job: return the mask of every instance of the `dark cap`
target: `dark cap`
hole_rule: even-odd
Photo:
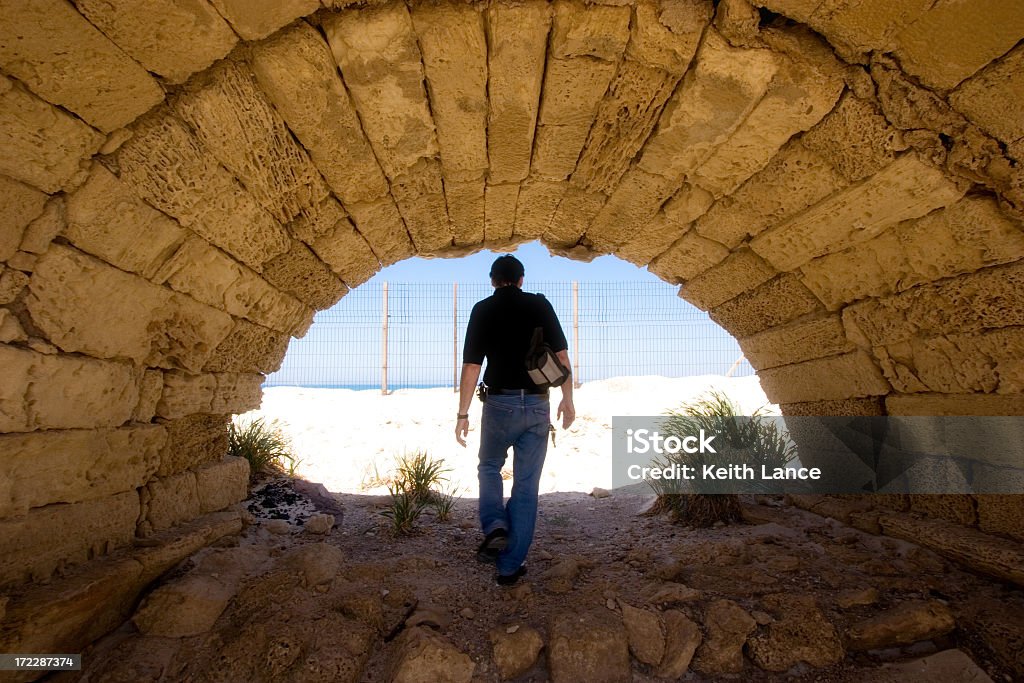
[[[506,254],[497,258],[493,263],[490,270],[490,278],[496,282],[513,283],[517,283],[519,279],[523,277],[525,272],[523,264],[514,256]]]

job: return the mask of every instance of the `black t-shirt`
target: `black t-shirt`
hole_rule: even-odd
[[[496,289],[493,295],[478,302],[472,310],[467,328],[463,356],[464,363],[482,364],[486,356],[487,364],[483,381],[490,387],[505,389],[536,389],[525,368],[525,359],[530,347],[535,327],[543,327],[543,340],[556,352],[567,349],[567,342],[551,303],[542,295],[527,293],[514,286],[507,286]]]

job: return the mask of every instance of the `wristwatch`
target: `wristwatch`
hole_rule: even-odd
[[[457,419],[468,419],[469,416],[468,413],[463,414],[461,413],[457,413]]]

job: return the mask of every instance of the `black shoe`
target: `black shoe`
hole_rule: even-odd
[[[507,545],[507,530],[503,528],[497,528],[488,534],[478,548],[476,556],[478,560],[483,563],[495,563],[499,554]]]
[[[522,576],[526,575],[527,570],[525,565],[521,565],[513,574],[507,575],[503,575],[499,573],[496,576],[497,583],[502,586],[510,586],[515,584]]]

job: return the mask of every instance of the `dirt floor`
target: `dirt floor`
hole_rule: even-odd
[[[476,561],[479,540],[474,499],[458,500],[449,521],[440,521],[428,510],[410,535],[395,537],[387,532],[387,497],[334,494],[344,518],[326,537],[306,532],[301,525],[317,504],[280,480],[274,493],[249,501],[254,517],[241,538],[187,562],[162,582],[167,586],[211,575],[231,588],[230,595],[212,601],[206,588],[181,590],[189,616],[213,610],[205,626],[186,615],[168,627],[166,614],[144,602],[134,620],[84,654],[87,666],[77,681],[432,680],[407,676],[423,652],[410,645],[405,630],[434,630],[446,640],[441,659],[462,653],[472,660],[472,681],[502,681],[492,645],[493,634],[535,628],[545,644],[534,664],[514,680],[547,681],[554,671],[572,671],[563,649],[552,648],[554,623],[563,615],[613,615],[617,625],[630,605],[661,617],[674,609],[701,626],[703,641],[682,681],[735,680],[752,681],[985,680],[970,660],[997,682],[1020,680],[1022,591],[966,572],[914,544],[866,534],[770,498],[744,501],[746,522],[697,531],[638,513],[645,499],[618,493],[601,499],[577,492],[542,495],[535,541],[527,562],[528,574],[513,588],[497,586],[493,567]],[[967,665],[927,669],[929,674],[881,674],[883,665],[915,661],[940,652],[957,650]],[[654,667],[633,656],[628,664],[633,682],[660,681]],[[735,611],[748,626],[730,646],[730,626],[715,615]],[[735,673],[724,673],[721,652],[731,647],[742,653]]]

